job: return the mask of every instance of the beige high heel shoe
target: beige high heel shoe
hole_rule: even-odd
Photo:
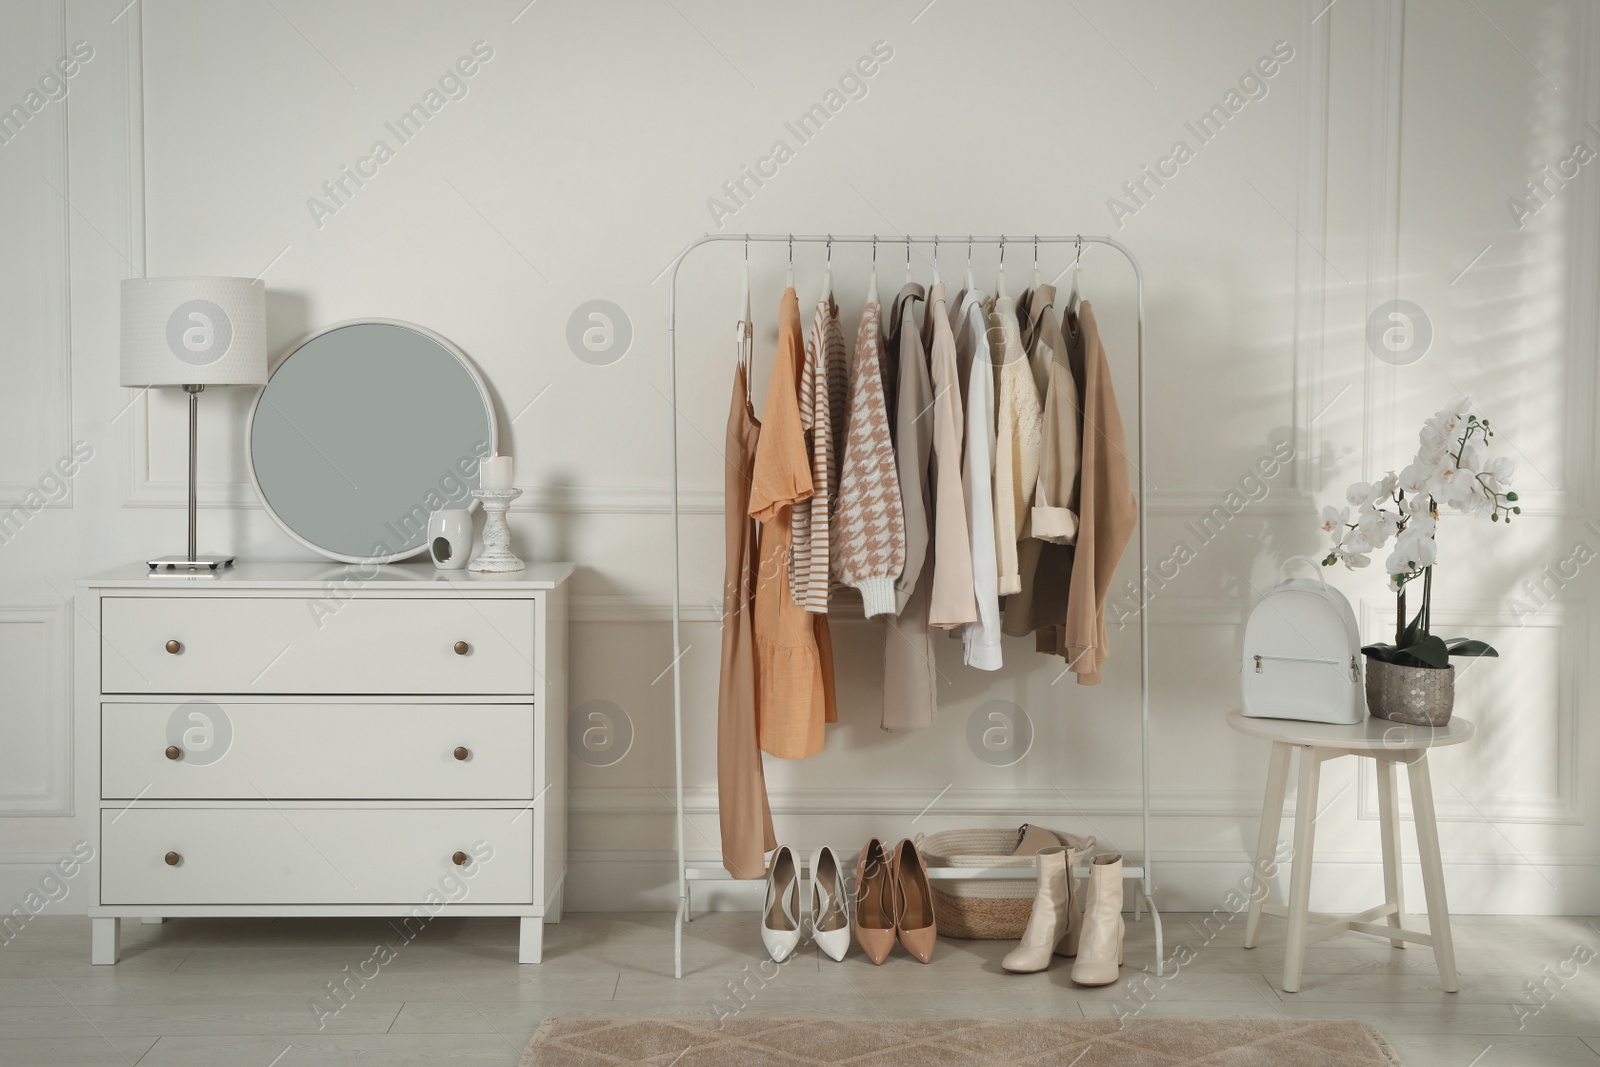
[[[857,863],[853,928],[857,942],[874,965],[881,965],[892,951],[896,930],[891,859],[880,840],[874,837],[861,849]]]
[[[1067,937],[1070,895],[1069,851],[1065,846],[1044,847],[1036,853],[1038,881],[1036,894],[1028,923],[1019,945],[1004,957],[1001,964],[1006,971],[1017,973],[1034,973],[1048,969],[1052,954],[1064,954],[1064,943]]]
[[[1083,924],[1078,951],[1071,973],[1071,979],[1079,985],[1100,986],[1116,983],[1123,958],[1124,921],[1122,916],[1123,892],[1123,867],[1121,854],[1107,853],[1095,857],[1091,862]]]
[[[937,926],[930,880],[916,843],[904,838],[895,849],[893,880],[895,888],[896,926],[899,942],[923,964],[930,963],[937,938]]]

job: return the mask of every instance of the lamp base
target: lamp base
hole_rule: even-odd
[[[148,565],[152,570],[161,569],[195,570],[202,569],[216,570],[220,567],[232,565],[235,560],[235,556],[197,553],[194,559],[182,555],[174,556],[167,556],[147,561]]]

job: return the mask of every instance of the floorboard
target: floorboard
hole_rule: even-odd
[[[371,962],[378,944],[395,936],[387,921],[362,919],[174,920],[161,925],[123,924],[123,961],[112,969],[88,964],[88,920],[42,915],[0,953],[0,1067],[178,1067],[221,1063],[289,1067],[374,1063],[403,1067],[449,1063],[511,1067],[538,1026],[550,1015],[623,1016],[736,1014],[876,1018],[891,1026],[948,1016],[1361,1019],[1380,1028],[1411,1067],[1600,1067],[1600,923],[1589,917],[1457,917],[1454,925],[1462,990],[1443,993],[1427,948],[1393,949],[1383,940],[1348,933],[1308,949],[1302,992],[1282,993],[1282,921],[1265,920],[1260,948],[1242,949],[1243,921],[1206,925],[1200,915],[1167,915],[1166,950],[1183,964],[1161,978],[1154,975],[1151,922],[1128,922],[1126,961],[1119,984],[1094,990],[1073,985],[1066,960],[1037,975],[1008,975],[998,965],[1010,943],[944,940],[927,967],[899,951],[882,967],[872,967],[856,949],[840,964],[807,947],[781,967],[766,960],[752,913],[720,913],[698,917],[685,934],[685,979],[673,979],[670,915],[571,914],[548,930],[544,965],[517,965],[515,922],[495,919],[440,919],[378,966]]]

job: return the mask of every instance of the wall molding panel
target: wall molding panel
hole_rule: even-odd
[[[37,203],[11,203],[7,208],[19,218],[35,214],[47,217],[59,236],[53,248],[38,250],[46,258],[36,266],[41,275],[54,279],[50,294],[55,304],[46,311],[52,325],[47,351],[34,354],[48,363],[45,395],[39,398],[36,409],[43,421],[33,436],[46,445],[39,463],[0,472],[0,509],[12,509],[39,488],[39,482],[56,458],[71,456],[73,441],[71,254],[72,217],[68,126],[70,112],[65,98],[60,104],[42,113],[27,126],[26,135],[36,140],[25,149],[33,149],[39,140],[46,143],[36,149],[46,156],[48,173],[40,173],[38,182],[25,181]],[[45,69],[68,49],[66,0],[47,5],[55,13],[56,31],[51,54],[36,57],[38,69]],[[59,499],[44,501],[43,508],[66,509],[73,507],[74,479],[64,479],[66,485]],[[23,174],[9,158],[14,173]]]
[[[52,596],[0,598],[0,644],[22,627],[35,628],[44,654],[36,663],[38,703],[31,707],[20,707],[18,691],[26,692],[23,678],[8,676],[4,699],[7,720],[20,723],[25,715],[42,720],[40,734],[44,746],[29,762],[44,769],[44,786],[36,791],[20,791],[4,776],[0,776],[0,816],[70,816],[75,812],[74,796],[71,627],[71,603]]]

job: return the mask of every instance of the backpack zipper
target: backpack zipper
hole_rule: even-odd
[[[1253,658],[1255,666],[1255,673],[1259,674],[1264,673],[1263,661],[1268,659],[1280,661],[1316,663],[1331,665],[1338,665],[1340,661],[1336,659],[1316,657],[1306,657],[1279,655],[1267,655],[1255,654]],[[1359,670],[1356,658],[1352,656],[1349,661],[1349,670],[1352,681],[1359,680]]]

